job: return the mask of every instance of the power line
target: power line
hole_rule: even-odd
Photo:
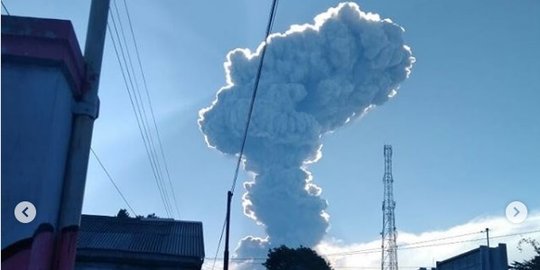
[[[399,245],[397,249],[403,249],[404,247],[416,245],[426,243],[433,242],[450,239],[458,238],[471,235],[479,234],[483,233],[480,231],[478,232],[474,232],[457,235],[440,238],[438,238],[426,240]],[[367,249],[352,251],[347,252],[331,253],[325,255],[328,256],[336,256],[349,255],[353,255],[359,253],[371,253],[371,251],[373,251],[380,252],[380,248],[369,248],[371,249]]]
[[[133,42],[136,54],[139,67],[142,77],[144,88],[150,109],[152,119],[153,123],[156,133],[159,147],[163,161],[166,173],[173,197],[174,205],[179,218],[180,216],[180,212],[178,206],[178,204],[175,193],[172,183],[168,167],[168,163],[164,153],[163,146],[160,135],[155,118],[155,116],[151,100],[148,89],[146,78],[141,60],[137,42],[136,41],[135,35],[128,6],[126,0],[123,1],[127,16]]]
[[[120,189],[117,185],[108,171],[103,164],[98,156],[93,149],[94,148],[90,148],[90,150],[96,160],[105,173],[107,177],[113,185],[114,187],[128,207],[133,215],[136,216],[137,216],[136,212],[134,210]]]
[[[4,1],[1,1],[1,4],[5,11],[7,15],[10,15],[10,13],[5,4],[4,5]]]
[[[111,13],[111,18],[113,23],[114,31],[111,30],[110,25],[108,25],[108,29],[111,34],[111,38],[113,42],[113,46],[118,60],[124,81],[129,97],[131,105],[136,117],[137,123],[145,148],[155,180],[159,190],[161,199],[163,203],[168,217],[170,217],[170,213],[166,203],[162,188],[159,180],[157,174],[155,167],[153,158],[150,152],[149,147],[145,133],[142,126],[142,116],[139,116],[141,113],[137,102],[134,102],[133,97],[136,94],[132,94],[129,85],[134,88],[128,68],[123,49],[121,45],[119,36],[114,18],[113,13]],[[114,38],[115,31],[118,39],[118,45],[122,54],[122,58],[121,59],[119,55]],[[124,70],[124,65],[126,65],[126,70]],[[122,64],[122,59],[125,61]],[[126,78],[126,71],[128,76]],[[129,77],[129,83],[127,82]]]
[[[409,243],[402,245],[401,246],[401,247],[406,246],[416,245],[419,244],[432,242],[450,239],[458,238],[466,236],[474,235],[483,233],[483,231],[476,231],[478,232],[473,232],[457,235],[440,238],[426,240]]]
[[[146,138],[153,165],[157,175],[157,177],[163,191],[165,202],[169,210],[170,215],[171,217],[173,213],[169,196],[163,180],[163,176],[159,159],[157,155],[151,130],[147,122],[148,118],[139,86],[133,65],[128,43],[127,42],[121,18],[116,1],[113,1],[114,9],[116,12],[117,20],[124,45],[123,47],[116,27],[115,28],[124,61],[130,82],[134,81],[134,85],[131,84],[134,95],[135,102],[137,106]],[[113,26],[117,25],[114,19],[114,13],[112,13]],[[127,62],[125,57],[123,48],[124,48],[127,56]]]
[[[113,2],[119,27],[116,27],[116,23],[114,19],[115,14],[111,13],[116,33],[128,75],[133,91],[133,96],[136,109],[140,123],[144,131],[142,136],[148,149],[147,152],[150,156],[150,162],[157,180],[158,188],[164,199],[165,206],[169,215],[173,215],[172,204],[174,206],[178,218],[181,218],[175,191],[172,182],[168,166],[156,121],[146,79],[140,58],[140,54],[136,40],[127,4],[124,0],[124,6],[128,20],[128,24],[132,35],[133,46],[135,49],[140,72],[142,76],[144,88],[147,104],[151,113],[151,119],[155,133],[155,137],[149,122],[145,102],[140,89],[132,59],[129,47],[118,6],[115,1]],[[123,41],[128,62],[126,59],[122,45],[122,39]],[[169,188],[165,182],[165,175],[167,176]],[[159,148],[156,147],[156,136],[157,138]],[[169,191],[172,195],[172,203],[169,195]],[[121,39],[118,33],[118,28],[120,29]],[[163,171],[163,166],[165,169],[165,173]]]
[[[412,249],[429,247],[446,245],[450,245],[462,243],[472,242],[485,241],[485,238],[475,238],[477,239],[472,239],[459,241],[449,242],[437,244],[426,245],[407,247],[401,248],[402,250],[407,249]],[[527,234],[540,233],[540,230],[535,230],[533,231],[523,232],[508,234],[490,237],[491,239],[506,238],[508,237],[522,235]]]
[[[273,24],[275,17],[275,12],[277,8],[278,0],[274,0],[273,3],[269,20],[266,31],[266,34],[264,42],[265,44],[262,48],[261,55],[255,79],[250,105],[243,135],[242,140],[241,146],[236,165],[234,174],[233,181],[230,191],[234,194],[238,177],[239,171],[247,140],[249,129],[251,122],[252,116],[254,109],[255,100],[257,95],[264,60],[268,43],[268,38],[270,34]]]
[[[171,215],[164,193],[157,174],[152,155],[150,153],[149,147],[145,133],[142,126],[141,120],[142,116],[139,116],[141,113],[137,103],[134,102],[132,94],[130,90],[130,84],[133,89],[133,83],[131,77],[127,68],[127,62],[120,42],[120,38],[114,17],[114,13],[110,13],[113,24],[114,31],[111,30],[110,24],[107,25],[108,30],[111,35],[110,35],[115,53],[120,67],[122,76],[130,101],[132,108],[134,112],[137,123],[138,128],[144,144],[145,148],[152,170],[153,175],[157,185],[159,193],[165,209],[167,216],[170,217]],[[118,45],[122,53],[122,58],[120,57],[114,36],[115,34],[118,39]],[[126,71],[124,71],[124,65],[126,65]],[[123,58],[125,64],[121,63]],[[128,77],[131,80],[128,84]],[[129,74],[126,78],[126,72]]]
[[[230,190],[231,199],[233,195],[235,190],[239,172],[240,167],[244,152],[248,134],[254,107],[255,100],[257,95],[258,88],[265,56],[268,43],[268,39],[273,26],[274,21],[279,0],[273,0],[265,35],[264,44],[260,53],[261,57],[258,67],[255,79],[252,96],[250,101],[250,105],[246,121],[239,154],[238,153],[238,157]],[[218,244],[216,254],[218,254],[222,241],[224,232],[226,228],[227,218],[226,218],[222,228],[221,233]],[[212,269],[214,269],[216,262],[215,258]]]
[[[220,236],[218,242],[218,246],[216,250],[215,257],[213,259],[213,263],[212,268],[213,270],[216,264],[219,252],[220,245],[222,241],[224,233],[226,226],[226,219],[223,224]]]
[[[459,235],[440,238],[423,241],[409,243],[402,245],[398,246],[398,250],[403,250],[418,249],[432,247],[452,245],[456,244],[474,242],[484,241],[486,238],[479,238],[448,242],[438,243],[426,245],[418,245],[418,243],[432,242],[437,241],[444,240],[477,234],[482,232],[478,232],[474,233],[470,233]],[[368,249],[364,249],[352,251],[345,252],[329,253],[318,253],[322,256],[328,257],[339,256],[351,256],[361,254],[381,253],[380,248],[370,248]],[[506,238],[514,236],[525,235],[529,234],[540,233],[540,230],[534,230],[530,231],[526,231],[507,234],[500,235],[491,237],[491,239]],[[233,258],[230,260],[235,261],[245,262],[254,261],[260,261],[265,260],[268,258],[258,257],[251,258]],[[218,258],[205,258],[208,259],[220,259]]]
[[[458,241],[447,242],[430,244],[426,245],[417,245],[421,243],[433,242],[437,241],[444,240],[482,233],[483,232],[477,232],[475,233],[471,233],[460,235],[441,238],[429,240],[410,243],[398,246],[398,250],[402,250],[417,249],[421,248],[441,246],[457,244],[462,243],[475,242],[484,241],[485,239],[484,237],[480,238],[470,239]],[[326,254],[326,256],[344,256],[361,254],[376,253],[380,252],[380,250],[372,249],[364,249],[366,250],[361,250],[345,252],[340,253]],[[540,232],[540,230],[532,230],[534,231],[529,231],[502,235],[491,237],[493,239],[499,238],[503,238],[525,234],[531,234]]]

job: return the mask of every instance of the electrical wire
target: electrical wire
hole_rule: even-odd
[[[438,238],[426,240],[399,245],[398,248],[404,249],[402,248],[406,247],[425,243],[433,242],[450,239],[458,238],[483,233],[482,231],[477,231],[479,232],[474,232],[457,235],[440,238]],[[328,256],[334,256],[351,255],[359,253],[368,253],[371,251],[376,252],[380,252],[381,248],[370,248],[372,249],[367,249],[354,251],[334,253],[329,253],[325,255]]]
[[[167,160],[164,153],[163,146],[155,118],[155,114],[153,108],[143,67],[140,58],[140,54],[134,32],[133,25],[127,4],[124,0],[124,7],[127,18],[133,44],[135,50],[140,73],[141,74],[144,88],[140,86],[133,63],[123,24],[119,9],[115,0],[113,6],[116,13],[116,20],[114,19],[115,13],[111,13],[111,17],[113,21],[113,27],[117,22],[119,26],[114,28],[116,33],[123,57],[124,57],[124,47],[127,57],[123,58],[128,75],[132,87],[133,96],[136,109],[139,115],[140,123],[144,131],[143,138],[146,142],[150,156],[150,161],[157,179],[158,188],[163,195],[167,210],[170,216],[174,214],[173,207],[176,212],[177,217],[180,218],[180,211],[178,206],[178,202],[171,178]],[[145,91],[146,101],[141,93],[141,88]],[[151,117],[148,116],[146,105],[148,105]],[[149,118],[151,119],[153,126],[149,123]],[[121,40],[118,32],[118,28],[121,35]],[[167,186],[165,178],[167,178],[168,186]],[[122,47],[122,42],[123,40],[124,46]]]
[[[122,192],[102,162],[91,146],[90,150],[96,160],[102,169],[105,173],[110,182],[112,183],[114,187],[128,207],[133,215],[136,217],[137,215],[135,211]]]
[[[473,235],[480,234],[484,233],[484,231],[476,231],[478,232],[473,232],[457,235],[440,238],[433,239],[420,241],[409,243],[402,245],[401,246],[401,247],[414,245],[432,242],[450,239],[459,238],[461,237]]]
[[[119,40],[119,46],[122,53],[122,58],[124,59],[124,63],[122,63],[122,60],[118,54],[118,50],[115,43],[113,34],[116,33],[118,40],[120,39],[117,31],[115,22],[113,16],[111,16],[115,32],[110,29],[110,25],[108,25],[109,32],[111,32],[111,39],[113,40],[113,44],[119,63],[122,74],[130,100],[137,122],[138,127],[141,135],[154,177],[156,181],[157,186],[168,217],[171,216],[159,178],[155,167],[154,160],[149,148],[149,143],[142,125],[142,112],[141,112],[137,102],[133,100],[135,95],[130,89],[129,85],[133,88],[134,87],[128,70],[127,69],[127,64],[125,60],[125,56]],[[124,65],[126,65],[125,70],[124,69]],[[126,72],[128,76],[126,79]],[[129,83],[128,82],[128,77],[129,79]]]
[[[214,255],[212,269],[214,269],[216,265],[217,260],[219,252],[220,245],[222,241],[225,229],[226,229],[226,218],[223,224],[220,236],[218,242],[218,246],[216,250],[215,257]]]
[[[230,190],[232,196],[235,190],[240,168],[247,139],[252,116],[254,109],[255,100],[256,98],[263,65],[269,36],[272,29],[275,17],[278,4],[279,0],[273,0],[267,25],[266,30],[264,42],[266,44],[262,47],[262,51],[260,53],[261,57],[259,63],[256,76],[247,117],[241,145],[237,160],[232,183]],[[226,226],[226,218],[221,231],[216,253],[218,255],[221,245]],[[215,258],[212,269],[214,269],[216,262]]]
[[[4,3],[4,1],[1,1],[1,4],[5,11],[8,16],[10,16],[10,12],[9,11]]]
[[[268,38],[272,29],[275,17],[278,1],[279,0],[273,0],[273,2],[270,16],[266,31],[265,39],[263,48],[262,46],[261,57],[258,67],[252,94],[250,102],[250,105],[243,135],[242,140],[241,146],[236,165],[234,174],[233,181],[230,191],[234,194],[234,193],[243,156],[250,126],[256,98],[261,75],[268,42]]]
[[[171,215],[165,199],[161,185],[158,179],[155,167],[149,149],[148,143],[142,127],[140,118],[139,114],[140,112],[137,107],[133,99],[132,94],[130,90],[130,85],[134,86],[132,82],[128,83],[128,77],[126,77],[126,72],[124,69],[124,64],[122,63],[122,59],[118,50],[114,36],[115,32],[119,42],[120,42],[119,37],[114,18],[113,13],[110,13],[113,24],[115,31],[112,31],[110,24],[107,24],[107,28],[110,35],[115,53],[118,61],[122,76],[130,101],[132,108],[134,112],[137,123],[138,128],[144,144],[145,148],[152,170],[153,175],[160,194],[160,197],[163,203],[167,216],[170,217]],[[125,56],[123,58],[125,61]],[[117,45],[120,46],[120,43]]]
[[[487,239],[485,238],[475,238],[477,239],[473,239],[458,241],[450,242],[435,244],[416,246],[408,247],[404,247],[402,248],[398,247],[398,250],[416,249],[419,248],[432,247],[437,246],[450,245],[462,243],[473,242],[484,241]],[[509,237],[527,234],[540,233],[540,230],[535,230],[533,231],[523,232],[508,234],[496,236],[491,236],[490,239],[506,238]]]
[[[126,0],[123,1],[125,8],[129,26],[137,58],[139,68],[142,78],[144,88],[149,106],[154,127],[156,132],[159,149],[162,157],[166,173],[173,198],[174,204],[178,216],[180,219],[180,213],[176,196],[172,183],[168,167],[168,163],[164,153],[163,146],[160,135],[155,118],[155,115],[152,104],[148,89],[148,85],[141,60],[137,42],[135,36],[128,6]]]
[[[405,250],[418,249],[432,247],[452,245],[456,244],[474,242],[485,241],[487,238],[479,238],[448,242],[438,243],[426,245],[417,245],[418,243],[431,242],[456,238],[462,237],[467,235],[471,235],[478,234],[478,232],[446,237],[429,240],[410,243],[398,246],[398,250]],[[341,257],[356,255],[361,254],[380,253],[382,249],[378,248],[371,248],[365,249],[345,252],[329,253],[320,253],[321,256],[329,257],[336,256],[343,256]],[[533,230],[531,231],[526,231],[514,233],[499,235],[490,237],[490,239],[508,238],[508,237],[531,234],[540,233],[540,230]],[[268,258],[257,257],[252,258],[231,258],[232,261],[238,261],[242,262],[251,261],[262,261]],[[217,259],[215,258],[206,258],[209,259]]]
[[[136,78],[128,43],[127,42],[121,18],[116,1],[113,1],[113,6],[116,13],[116,21],[114,17],[114,13],[111,13],[111,17],[116,34],[118,38],[118,42],[120,46],[128,77],[130,81],[136,106],[140,116],[142,128],[143,128],[151,159],[152,166],[156,173],[157,180],[160,184],[161,189],[167,205],[169,216],[172,216],[172,209],[169,195],[163,179],[163,175],[160,162],[156,152],[152,133],[148,124],[148,119],[142,98],[137,78]],[[120,33],[124,43],[123,47],[120,38]],[[116,25],[118,22],[118,28]]]

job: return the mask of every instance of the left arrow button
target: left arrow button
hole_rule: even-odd
[[[32,222],[35,218],[37,213],[36,208],[31,202],[25,201],[21,201],[23,202],[18,203],[14,210],[14,213],[15,217],[19,222],[24,223],[28,223]]]

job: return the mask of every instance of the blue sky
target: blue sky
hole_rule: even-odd
[[[410,78],[405,81],[396,97],[359,120],[324,137],[323,158],[310,167],[316,183],[323,188],[322,196],[328,200],[331,225],[329,236],[351,243],[376,239],[381,226],[382,175],[383,166],[382,145],[389,142],[394,148],[394,169],[397,229],[414,233],[447,228],[479,217],[504,215],[505,204],[520,199],[532,210],[539,210],[540,165],[540,75],[540,2],[533,0],[507,1],[442,1],[424,0],[402,1],[357,1],[363,11],[375,12],[405,27],[404,38],[417,60]],[[204,221],[206,253],[213,256],[224,216],[224,203],[234,170],[234,160],[206,146],[196,123],[198,110],[209,105],[218,89],[225,84],[223,64],[227,52],[238,47],[254,49],[263,38],[270,1],[150,1],[131,0],[129,6],[168,162],[183,219]],[[111,44],[107,37],[100,91],[101,111],[95,126],[93,146],[138,214],[154,213],[163,216],[164,212]],[[10,1],[5,2],[12,15],[72,19],[80,44],[84,43],[90,1]],[[91,158],[83,213],[112,215],[126,207],[95,161]],[[338,1],[280,1],[274,32],[284,32],[292,24],[312,22],[313,17],[339,2]],[[233,203],[232,245],[246,234],[262,234],[262,230],[242,214],[240,197],[238,192]]]

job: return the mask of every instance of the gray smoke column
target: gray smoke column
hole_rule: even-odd
[[[313,246],[321,241],[329,226],[329,216],[325,211],[328,203],[320,197],[321,189],[315,184],[307,166],[321,158],[321,137],[365,113],[369,109],[382,104],[395,95],[400,83],[407,78],[415,60],[402,38],[403,29],[388,19],[382,19],[376,14],[362,12],[355,3],[343,3],[317,16],[313,24],[293,25],[287,32],[274,34],[254,52],[247,49],[236,49],[228,53],[227,60],[224,64],[227,84],[219,90],[211,106],[200,111],[199,125],[209,146],[231,156],[238,156],[262,46],[268,46],[245,151],[244,167],[254,177],[243,185],[247,191],[243,196],[244,214],[264,227],[267,234],[266,238],[247,237],[243,239],[237,252],[238,257],[265,256],[268,247],[284,244],[292,247],[301,245]]]

